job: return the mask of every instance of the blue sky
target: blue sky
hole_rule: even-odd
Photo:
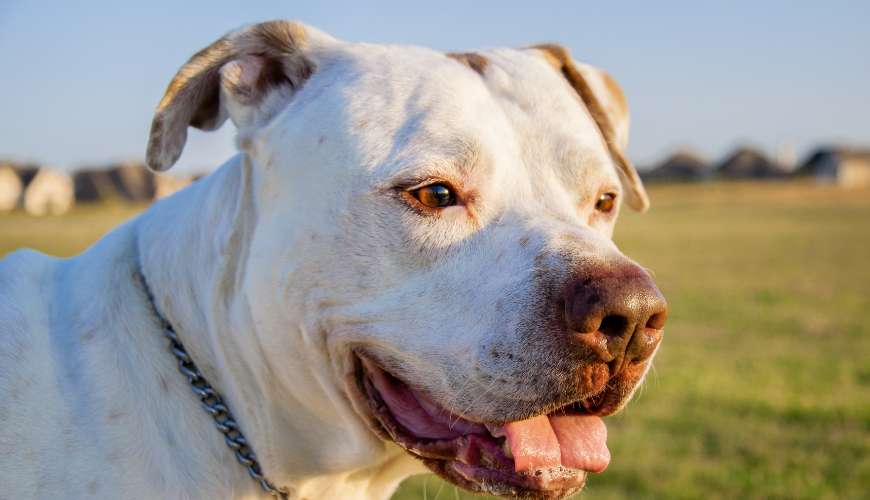
[[[754,144],[772,155],[782,140],[794,142],[799,160],[815,146],[834,142],[870,146],[870,3],[866,1],[663,1],[522,1],[363,2],[337,1],[192,1],[109,2],[85,0],[70,2],[0,0],[0,157],[45,162],[67,168],[125,158],[142,158],[154,109],[175,72],[190,56],[228,31],[248,23],[278,18],[299,19],[344,40],[417,44],[441,50],[554,42],[567,46],[577,59],[605,68],[622,84],[631,105],[633,124],[628,156],[640,165],[653,163],[677,149],[689,148],[714,162],[742,143]],[[193,133],[178,168],[183,172],[217,166],[233,154],[231,126],[213,134]]]

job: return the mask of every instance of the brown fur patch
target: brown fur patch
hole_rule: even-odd
[[[284,52],[291,52],[303,45],[307,43],[307,34],[303,26],[299,23],[283,21],[272,21],[254,25],[253,30],[253,35],[263,40],[266,44],[279,51]]]
[[[206,88],[200,104],[196,109],[190,120],[189,125],[201,129],[209,127],[210,122],[214,117],[218,115],[220,106],[220,97],[219,88],[215,86]]]
[[[628,102],[619,84],[611,77],[609,73],[602,71],[604,84],[608,90],[612,95],[614,101],[613,106],[615,114],[624,116],[628,114]]]
[[[483,76],[486,70],[491,64],[491,63],[487,57],[473,53],[447,53],[446,56],[454,59],[478,73],[479,75]]]
[[[630,118],[628,102],[620,86],[606,71],[599,69],[592,69],[600,76],[600,86],[594,90],[605,95],[599,96],[605,109],[613,124],[621,148],[627,147],[628,142]]]
[[[575,66],[568,50],[556,44],[545,44],[534,47],[544,58],[549,63],[561,73],[582,100],[601,133],[605,144],[611,155],[612,159],[627,180],[626,200],[633,209],[643,211],[649,207],[649,199],[634,168],[621,149],[614,126],[603,107],[586,80]],[[605,82],[607,86],[618,84],[610,79],[612,83]],[[620,88],[619,93],[625,100]]]
[[[285,72],[283,65],[280,59],[272,58],[266,58],[258,79],[255,85],[255,91],[262,94],[266,93],[269,89],[279,86],[283,84],[288,84],[292,85],[292,81]]]
[[[186,127],[191,126],[208,131],[217,129],[227,117],[220,110],[220,68],[230,61],[248,56],[263,57],[265,65],[255,86],[256,93],[261,93],[275,85],[288,84],[297,90],[314,71],[312,63],[302,55],[308,41],[304,26],[296,22],[273,21],[250,26],[228,34],[193,56],[179,71],[170,83],[157,109],[152,125],[151,133],[146,155],[148,165],[155,170],[164,170],[173,164],[180,155],[186,140]]]

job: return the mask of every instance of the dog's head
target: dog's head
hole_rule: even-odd
[[[628,107],[618,86],[605,72],[573,61],[566,50],[556,45],[447,54],[416,47],[343,43],[300,23],[270,22],[235,31],[194,56],[171,83],[154,119],[147,161],[156,171],[170,167],[181,153],[188,125],[212,131],[228,117],[236,124],[253,197],[244,250],[233,254],[245,264],[233,277],[249,330],[236,361],[277,413],[253,425],[272,435],[251,437],[272,478],[285,474],[275,469],[287,453],[298,453],[306,428],[340,455],[325,468],[353,467],[377,456],[376,436],[399,444],[444,478],[467,489],[509,496],[558,499],[581,489],[588,471],[602,471],[609,461],[603,417],[622,408],[648,370],[666,319],[666,304],[645,271],[618,251],[610,239],[621,202],[643,211],[649,203],[638,176],[622,152],[628,137]],[[365,436],[348,440],[342,428],[359,429],[365,424]]]

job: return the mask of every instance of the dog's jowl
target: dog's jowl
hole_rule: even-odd
[[[563,498],[582,489],[590,473],[602,472],[610,460],[603,418],[624,407],[652,363],[667,315],[666,303],[645,271],[615,248],[610,237],[621,205],[646,210],[647,194],[623,151],[628,139],[628,107],[620,88],[606,72],[575,61],[558,45],[445,53],[410,46],[345,43],[303,24],[279,21],[250,26],[229,34],[193,56],[170,83],[154,117],[147,149],[148,166],[160,172],[171,167],[183,150],[188,126],[213,131],[229,118],[237,126],[239,154],[204,179],[153,206],[75,258],[59,260],[25,249],[0,262],[0,495],[7,498],[185,498],[387,499],[406,476],[431,471],[463,489],[511,498]]]

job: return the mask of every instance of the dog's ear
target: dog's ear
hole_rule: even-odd
[[[206,131],[217,130],[229,116],[239,128],[269,119],[285,105],[288,99],[314,71],[315,66],[307,55],[310,30],[300,23],[287,21],[272,21],[246,27],[228,34],[192,57],[179,71],[170,83],[153,119],[146,155],[147,164],[155,171],[164,171],[173,165],[179,157],[186,141],[188,125]]]
[[[627,146],[630,122],[627,102],[619,85],[605,72],[591,66],[574,62],[567,49],[558,45],[549,44],[532,47],[563,75],[582,100],[598,127],[614,162],[620,170],[627,203],[637,211],[645,211],[649,206],[649,198],[635,169],[626,157],[623,150]]]

